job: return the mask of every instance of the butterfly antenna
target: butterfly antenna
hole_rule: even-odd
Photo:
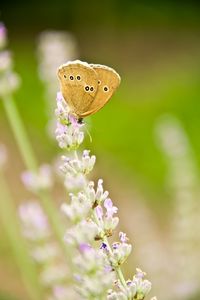
[[[90,141],[91,144],[92,142],[92,137],[88,129],[86,127],[86,131],[89,137]]]

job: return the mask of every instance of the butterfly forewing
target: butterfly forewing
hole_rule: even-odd
[[[86,112],[82,113],[81,117],[84,117],[93,114],[102,108],[109,100],[119,85],[120,83],[120,77],[116,71],[106,66],[92,64],[90,65],[97,74],[98,76],[98,89],[94,99],[88,107],[88,109]]]
[[[98,85],[98,76],[96,72],[89,64],[78,61],[73,61],[75,62],[70,62],[61,66],[58,70],[58,76],[60,81],[61,91],[63,96],[65,100],[69,106],[71,112],[80,117],[84,114],[87,113],[90,106],[94,100],[97,93]]]

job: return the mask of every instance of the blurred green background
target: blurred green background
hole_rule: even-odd
[[[44,97],[45,87],[38,77],[37,42],[38,34],[44,30],[53,29],[70,31],[77,39],[80,54],[79,58],[84,61],[109,65],[118,71],[122,78],[121,86],[108,104],[98,113],[85,121],[89,123],[93,142],[87,137],[86,146],[91,148],[97,155],[97,177],[106,177],[106,185],[114,196],[127,199],[119,199],[119,208],[126,205],[131,200],[131,196],[127,196],[125,190],[134,191],[132,195],[140,195],[145,204],[152,210],[159,230],[167,231],[173,199],[166,183],[168,165],[165,157],[158,147],[155,137],[155,125],[159,117],[164,114],[172,114],[180,120],[191,144],[198,169],[200,162],[200,141],[199,137],[200,119],[200,6],[198,1],[141,1],[121,0],[83,1],[79,0],[69,1],[5,1],[1,1],[0,10],[2,20],[8,28],[9,40],[9,46],[12,51],[16,71],[22,79],[21,87],[15,96],[17,104],[40,161],[51,162],[58,152],[57,145],[50,140],[45,130],[47,119]],[[23,295],[23,290],[12,274],[15,274],[5,237],[2,232],[0,251],[2,259],[1,267],[0,290],[5,291],[14,290],[19,300]],[[9,150],[12,167],[9,172],[14,191],[18,173],[23,167],[0,102],[0,122],[1,140],[10,146]],[[25,195],[21,189],[16,189],[15,195],[19,199]],[[8,297],[0,296],[0,300],[13,299]],[[5,268],[7,280],[2,279]]]

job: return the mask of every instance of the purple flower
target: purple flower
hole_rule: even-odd
[[[79,274],[75,274],[74,277],[75,280],[79,282],[83,281],[82,280],[82,278]]]
[[[92,248],[89,244],[85,243],[83,243],[79,245],[79,250],[83,253],[88,252],[92,250]]]
[[[62,135],[66,133],[66,130],[68,128],[64,125],[58,122],[57,123],[56,133],[59,135]]]
[[[27,171],[26,171],[22,173],[21,178],[24,185],[30,187],[28,186],[32,186],[34,183],[33,174],[31,172]]]
[[[69,119],[72,125],[75,126],[79,125],[77,120],[75,116],[71,114],[69,115]]]
[[[126,243],[128,240],[127,235],[126,237],[126,233],[120,232],[119,235],[120,240],[122,243]]]
[[[97,206],[95,209],[97,216],[99,220],[102,220],[103,214],[103,210],[101,206]]]
[[[8,72],[6,71],[11,70],[12,66],[12,62],[11,53],[8,51],[5,50],[1,52],[0,55],[0,72]],[[1,40],[0,42],[1,44]]]
[[[128,287],[129,286],[130,286],[134,283],[130,280],[129,280],[126,282]]]
[[[69,113],[69,117],[68,115],[69,120],[72,125],[74,129],[83,127],[84,125],[84,123],[79,123],[77,118],[73,115]]]
[[[68,151],[72,150],[77,149],[79,145],[83,142],[84,136],[84,132],[79,128],[84,126],[84,124],[79,124],[76,118],[75,117],[70,115],[70,109],[67,104],[65,100],[63,98],[61,93],[57,93],[57,107],[55,111],[55,113],[57,117],[57,127],[55,132],[56,134],[56,138],[61,149],[62,148],[67,149]]]
[[[57,92],[57,96],[56,99],[57,103],[61,103],[63,101],[63,97],[61,92]]]
[[[118,242],[116,242],[112,244],[112,248],[114,249],[118,249],[120,245]]]
[[[113,206],[112,200],[109,198],[107,198],[104,202],[104,207],[105,207],[107,212],[107,216],[108,218],[112,218],[113,216],[113,214],[117,213],[118,209],[117,207]]]
[[[50,230],[48,220],[42,209],[42,208],[39,203],[34,201],[30,201],[23,204],[19,207],[19,215],[22,225],[23,234],[30,240],[35,240],[48,237],[50,233]]]
[[[143,278],[145,277],[146,273],[141,270],[142,269],[136,268],[136,273],[135,277],[138,278],[144,279]]]
[[[22,181],[26,187],[28,189],[32,191],[37,191],[40,189],[44,189],[49,188],[51,187],[53,183],[52,172],[50,166],[46,164],[42,164],[44,165],[41,165],[37,173],[36,172],[28,171],[23,172],[21,177],[22,179]]]
[[[106,265],[104,268],[105,273],[109,273],[113,270],[111,266],[110,265]]]
[[[107,244],[103,242],[100,247],[100,249],[107,250],[108,249]]]
[[[5,46],[7,37],[6,34],[6,29],[3,23],[0,23],[0,48],[3,48]]]

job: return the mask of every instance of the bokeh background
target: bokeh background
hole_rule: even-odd
[[[200,121],[200,8],[198,1],[147,1],[119,0],[83,1],[79,0],[69,1],[0,1],[1,20],[8,27],[9,39],[9,48],[12,50],[15,70],[21,77],[21,87],[15,94],[16,102],[40,162],[53,162],[59,151],[57,145],[47,133],[47,123],[50,118],[47,107],[47,84],[39,78],[39,68],[42,58],[38,54],[39,35],[45,30],[65,31],[71,34],[75,43],[74,56],[84,61],[109,65],[117,70],[122,78],[121,86],[108,104],[99,112],[86,120],[92,139],[92,144],[88,135],[86,139],[86,147],[90,147],[97,156],[97,165],[95,176],[104,178],[106,187],[110,191],[112,199],[118,205],[121,222],[121,228],[127,232],[135,248],[126,266],[126,271],[128,275],[138,266],[145,270],[153,284],[152,296],[156,293],[160,300],[186,299],[190,300],[199,299],[200,281],[200,244],[199,195],[200,141],[199,137]],[[1,229],[0,236],[0,299],[27,299],[5,234]],[[21,159],[3,109],[0,102],[0,142],[6,144],[9,152],[9,164],[7,168],[8,180],[17,204],[28,196],[20,181],[20,174],[25,168]],[[53,98],[49,97],[49,101],[53,103]],[[45,69],[48,75],[48,64]]]

